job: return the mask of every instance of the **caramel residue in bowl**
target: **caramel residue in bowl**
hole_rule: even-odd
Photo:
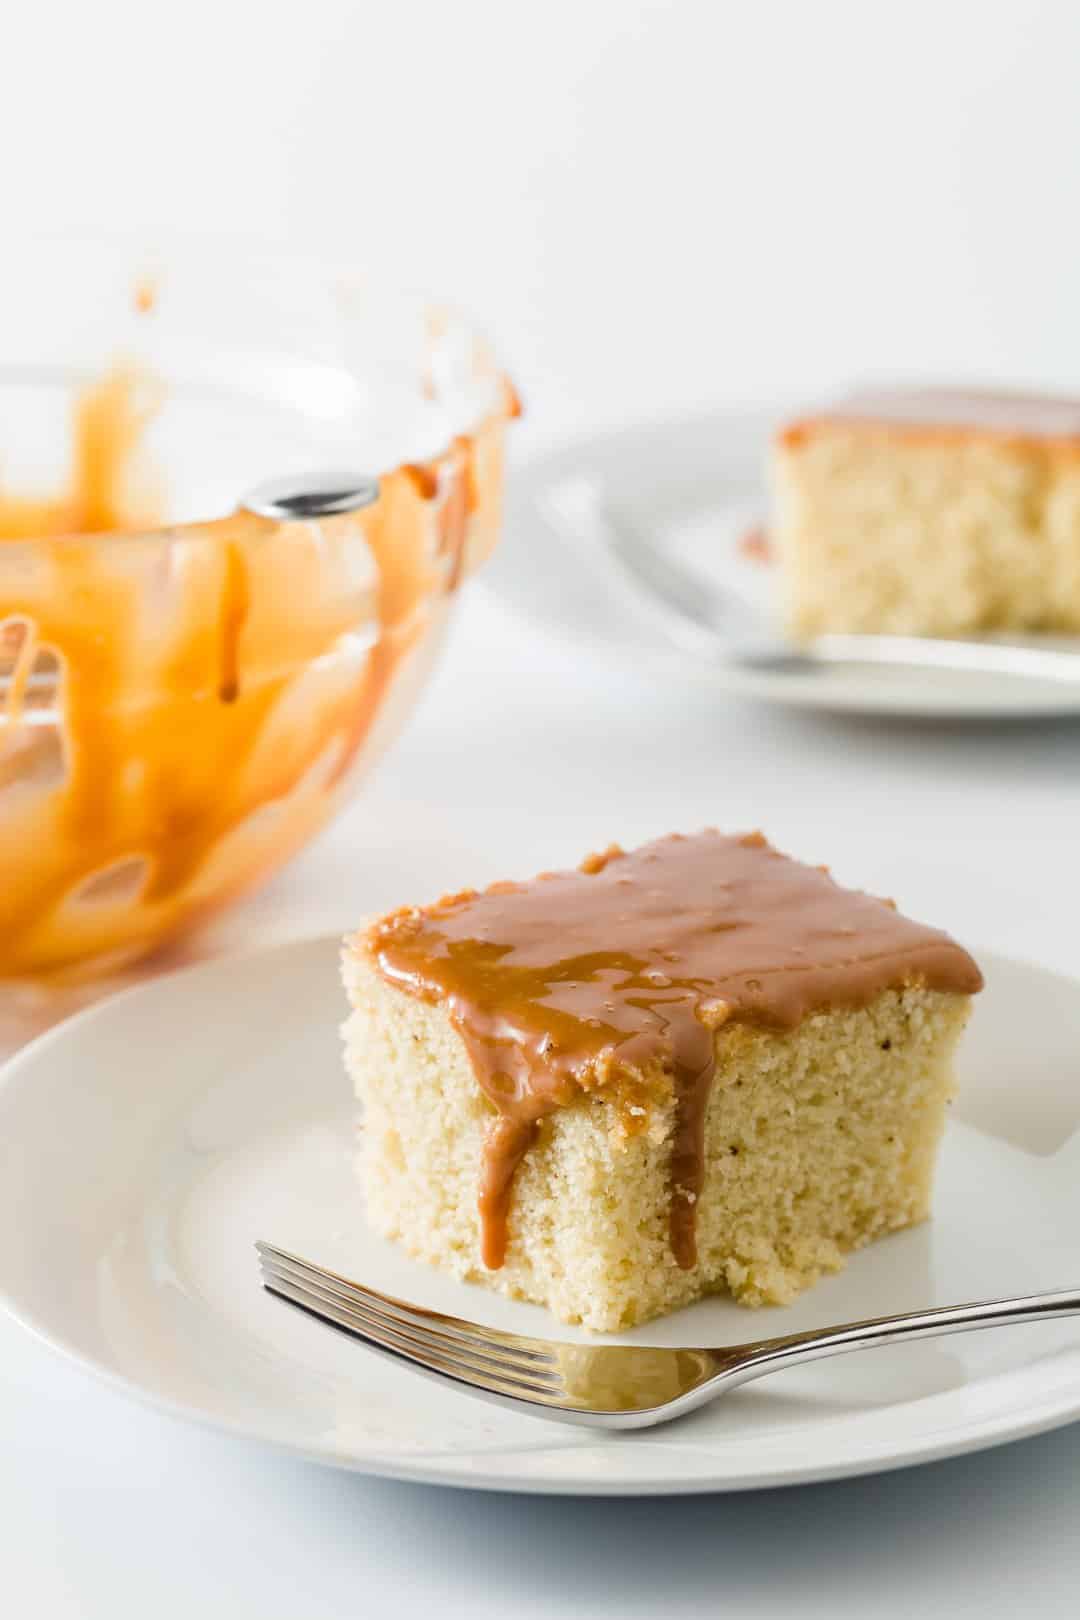
[[[132,297],[133,305],[136,313],[143,315],[152,313],[156,306],[158,298],[158,282],[156,276],[147,274],[137,278],[134,285]]]
[[[501,405],[430,465],[385,474],[378,503],[360,513],[309,524],[276,524],[241,511],[215,521],[163,532],[160,493],[136,478],[143,439],[163,396],[151,377],[119,365],[73,402],[71,485],[53,499],[0,494],[0,539],[29,543],[0,556],[0,657],[7,675],[0,714],[0,979],[48,975],[84,960],[133,957],[222,907],[291,855],[329,818],[364,762],[386,742],[436,646],[449,592],[492,549],[499,527],[505,413]],[[50,713],[40,711],[42,659],[50,670]],[[112,873],[134,873],[138,882],[110,884]]]
[[[439,490],[439,470],[437,465],[425,465],[417,463],[409,463],[402,466],[402,471],[410,480],[422,500],[434,500]]]
[[[78,391],[72,406],[72,458],[68,488],[56,497],[23,496],[0,488],[0,540],[20,540],[102,533],[153,526],[161,521],[163,500],[142,454],[147,430],[161,408],[163,388],[151,375],[134,366],[118,364],[100,379]]]
[[[222,703],[235,703],[240,693],[240,638],[250,610],[250,587],[248,570],[244,554],[238,545],[225,544],[225,566],[220,611],[221,664],[218,693]]]
[[[670,1246],[676,1263],[687,1270],[696,1263],[695,1208],[704,1180],[704,1118],[715,1074],[715,1030],[734,1021],[790,1030],[815,1010],[864,1006],[884,990],[914,984],[968,995],[981,987],[980,972],[968,953],[944,933],[913,923],[870,895],[842,889],[822,870],[797,863],[772,848],[759,831],[732,838],[711,830],[694,837],[672,836],[626,854],[615,845],[574,871],[452,896],[423,909],[395,913],[373,926],[363,941],[382,977],[398,989],[446,1007],[466,1046],[479,1086],[494,1110],[485,1143],[479,1200],[484,1264],[496,1270],[505,1260],[514,1175],[544,1118],[592,1093],[614,1103],[624,1128],[636,1128],[665,1096],[675,1109],[670,1169]]]

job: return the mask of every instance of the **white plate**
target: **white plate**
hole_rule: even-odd
[[[953,671],[832,666],[810,674],[740,669],[706,661],[665,643],[650,620],[627,610],[603,563],[591,557],[587,547],[569,545],[544,516],[538,497],[567,478],[588,477],[607,491],[618,506],[634,513],[636,525],[759,613],[774,613],[775,582],[770,567],[746,558],[739,545],[748,528],[767,516],[768,500],[764,484],[766,454],[775,413],[731,410],[627,429],[587,439],[534,459],[510,480],[504,542],[479,578],[516,612],[617,663],[652,666],[660,676],[674,669],[693,672],[723,691],[820,710],[948,719],[1027,717],[1080,714],[1080,682],[1029,679]],[[1076,643],[1045,637],[1044,645],[1076,647]]]
[[[1080,1321],[1026,1326],[840,1358],[777,1376],[658,1431],[600,1435],[498,1410],[386,1363],[259,1290],[252,1244],[261,1235],[407,1298],[534,1334],[560,1333],[544,1312],[441,1278],[368,1233],[352,1169],[355,1124],[338,1053],[337,941],[319,940],[203,965],[122,994],[50,1032],[9,1063],[0,1092],[0,1294],[28,1328],[117,1386],[169,1410],[341,1466],[410,1479],[535,1492],[674,1493],[754,1487],[848,1475],[943,1457],[1055,1426],[1080,1414]],[[644,1342],[711,1344],[908,1308],[1077,1284],[1080,1198],[1080,984],[1031,967],[984,957],[988,981],[963,1052],[964,1091],[946,1141],[934,1222],[870,1248],[791,1309],[752,1315],[723,1300],[708,1301],[632,1335]]]

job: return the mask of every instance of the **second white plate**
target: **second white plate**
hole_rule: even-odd
[[[7,1065],[0,1091],[0,1297],[33,1332],[116,1386],[176,1413],[344,1467],[415,1480],[532,1492],[660,1494],[739,1489],[858,1474],[963,1452],[1054,1426],[1080,1414],[1080,1320],[1015,1328],[851,1356],[784,1373],[659,1430],[622,1435],[580,1431],[493,1408],[390,1365],[260,1291],[252,1244],[263,1236],[391,1292],[426,1305],[542,1336],[576,1337],[539,1310],[442,1278],[369,1233],[353,1168],[356,1122],[339,1058],[337,1026],[343,1012],[334,940],[320,940],[209,963],[122,994],[46,1034]],[[894,1311],[1077,1284],[1080,1216],[1080,983],[983,955],[988,980],[963,1051],[963,1094],[946,1139],[934,1222],[871,1247],[790,1309],[753,1315],[717,1298],[630,1334],[641,1343],[714,1344]]]
[[[478,579],[521,615],[620,665],[652,668],[659,678],[673,671],[689,672],[722,690],[774,702],[831,711],[946,719],[988,719],[1080,715],[1080,654],[1076,681],[1020,679],[996,674],[884,667],[828,667],[810,674],[739,668],[700,658],[666,644],[649,618],[626,608],[603,560],[566,541],[543,513],[543,493],[568,479],[587,478],[633,516],[639,532],[649,534],[735,598],[768,615],[774,611],[775,581],[770,567],[747,557],[739,542],[766,515],[765,462],[775,415],[763,411],[730,409],[610,432],[535,458],[510,479],[504,542]]]

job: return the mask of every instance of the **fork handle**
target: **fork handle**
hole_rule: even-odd
[[[1080,1290],[1072,1289],[929,1310],[861,1321],[825,1330],[814,1330],[710,1352],[720,1364],[726,1381],[738,1385],[782,1368],[862,1349],[995,1327],[1080,1315]]]
[[[1072,683],[1080,682],[1080,652],[1002,641],[926,638],[909,636],[829,633],[816,638],[806,649],[813,660],[825,663],[886,665],[1009,676]]]

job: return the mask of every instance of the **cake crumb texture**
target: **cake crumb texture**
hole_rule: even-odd
[[[480,1281],[505,1294],[546,1304],[557,1317],[601,1332],[628,1328],[713,1292],[728,1292],[743,1305],[786,1304],[868,1241],[926,1218],[936,1153],[952,1088],[952,1053],[970,1010],[970,997],[913,985],[885,990],[864,1007],[815,1012],[790,1031],[723,1022],[713,1031],[718,1066],[705,1117],[705,1176],[695,1209],[698,1261],[689,1271],[676,1264],[669,1241],[670,1168],[676,1104],[669,1088],[655,1086],[642,1131],[627,1134],[616,1104],[599,1092],[587,1093],[548,1117],[516,1174],[505,1265],[496,1271],[482,1265],[477,1193],[484,1136],[496,1112],[478,1087],[465,1045],[444,1006],[402,994],[384,981],[363,949],[347,948],[342,963],[353,1011],[345,1026],[346,1060],[364,1111],[361,1164],[371,1225],[415,1256],[461,1279]]]
[[[997,630],[1080,632],[1080,445],[983,432],[917,432],[883,423],[822,420],[779,436],[773,462],[774,530],[788,628],[800,638],[827,633],[911,634],[945,636]]]

